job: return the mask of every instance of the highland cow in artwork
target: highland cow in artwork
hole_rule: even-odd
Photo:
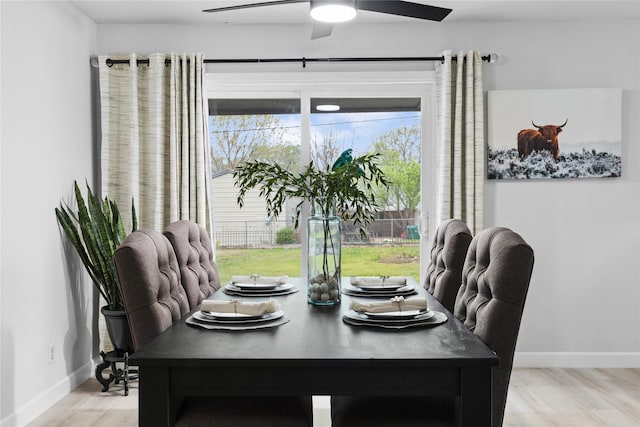
[[[567,124],[568,119],[561,125],[550,125],[538,126],[532,121],[533,126],[537,129],[523,129],[518,133],[517,142],[518,152],[521,160],[528,156],[534,151],[548,150],[557,162],[559,153],[558,138],[558,134],[562,132],[562,128]]]
[[[487,178],[500,180],[561,179],[619,177],[622,173],[622,127],[622,90],[607,88],[582,88],[574,89],[488,90]]]

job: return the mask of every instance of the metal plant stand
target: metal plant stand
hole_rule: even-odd
[[[103,362],[97,365],[95,373],[97,379],[103,386],[102,392],[107,392],[111,383],[119,384],[122,380],[124,385],[124,395],[128,396],[129,392],[128,381],[138,378],[138,374],[137,369],[130,371],[128,363],[129,353],[127,352],[122,353],[117,351],[111,351],[106,353],[102,350],[100,354],[103,360]],[[107,378],[104,378],[103,371],[108,368],[112,368]],[[121,369],[117,367],[116,363],[123,363],[123,368]]]

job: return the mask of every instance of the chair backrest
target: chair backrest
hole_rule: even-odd
[[[114,253],[114,260],[119,284],[121,288],[135,350],[139,349],[190,311],[186,295],[180,281],[180,273],[172,245],[162,233],[152,230],[137,230],[127,236]]]
[[[458,219],[450,219],[441,223],[437,228],[430,251],[430,263],[426,272],[424,286],[426,290],[439,300],[449,311],[453,312],[456,297],[462,281],[462,272],[468,248],[472,239],[472,235],[466,224]]]
[[[213,251],[211,242],[208,232],[203,226],[191,221],[180,220],[167,225],[163,233],[171,243],[175,252],[180,272],[182,286],[184,287],[191,310],[195,308],[207,297],[220,288],[220,280],[216,265],[213,259]]]
[[[462,285],[459,290],[455,303],[454,314],[490,348],[500,357],[499,366],[493,370],[492,382],[493,426],[501,426],[505,407],[515,348],[525,301],[534,264],[534,251],[518,234],[507,228],[497,227],[483,230],[474,237],[469,247],[463,270]]]

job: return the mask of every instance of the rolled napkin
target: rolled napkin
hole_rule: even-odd
[[[406,277],[380,276],[378,277],[351,277],[350,281],[351,285],[356,286],[380,287],[389,286],[402,286],[406,285],[407,281]]]
[[[353,310],[357,312],[380,313],[401,311],[422,310],[427,310],[427,300],[423,297],[417,297],[405,298],[402,296],[397,296],[386,301],[367,303],[361,303],[356,301],[352,301],[350,307]]]
[[[279,310],[279,305],[276,300],[272,300],[261,302],[250,302],[239,300],[203,300],[201,306],[201,311],[221,313],[232,313],[250,315],[261,315],[275,312]]]
[[[277,285],[284,284],[288,283],[288,276],[262,276],[258,274],[253,274],[247,276],[237,275],[233,275],[231,279],[231,283],[252,284],[272,284]]]

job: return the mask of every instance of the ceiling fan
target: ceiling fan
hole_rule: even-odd
[[[362,10],[434,21],[441,21],[450,13],[452,9],[399,0],[275,0],[202,10],[208,13],[229,11],[252,8],[299,3],[310,3],[310,14],[315,21],[312,33],[312,39],[329,36],[333,27],[333,23],[346,21],[354,18],[358,10]]]

